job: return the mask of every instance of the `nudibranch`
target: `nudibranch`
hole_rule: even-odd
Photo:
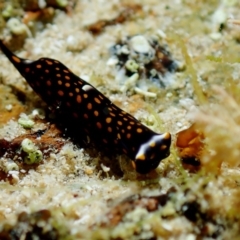
[[[46,103],[50,110],[54,112],[65,128],[78,135],[79,138],[89,140],[96,146],[102,146],[106,149],[118,154],[125,154],[132,160],[132,164],[136,171],[143,174],[147,173],[154,169],[159,165],[160,161],[168,156],[171,143],[171,134],[167,132],[162,134],[156,133],[144,125],[135,118],[115,105],[105,96],[90,84],[73,73],[59,61],[48,58],[41,58],[35,61],[20,58],[14,54],[6,47],[4,43],[0,39],[0,47],[2,51],[25,79],[32,88],[41,98]]]

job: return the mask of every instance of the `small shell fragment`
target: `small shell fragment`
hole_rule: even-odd
[[[19,166],[13,161],[11,159],[1,158],[0,161],[0,167],[4,172],[9,173],[11,171],[17,171],[19,170]]]
[[[37,151],[31,152],[27,155],[29,156],[26,156],[24,159],[24,163],[29,164],[33,164],[41,162],[43,158],[43,155],[41,151],[39,150],[35,150]]]
[[[23,140],[21,144],[22,150],[27,153],[28,153],[32,152],[36,150],[36,146],[35,145],[30,139],[27,138]]]
[[[22,146],[22,150],[27,153],[27,156],[25,156],[24,161],[24,163],[28,164],[32,164],[39,163],[41,160],[42,162],[43,156],[42,151],[37,149],[37,147],[31,140],[26,138],[26,139],[23,140],[21,146]]]
[[[18,119],[18,123],[24,128],[32,128],[34,125],[34,121],[30,119],[25,115],[23,115]]]
[[[7,23],[7,26],[8,28],[11,32],[12,33],[16,35],[21,35],[28,34],[28,30],[25,24],[21,23],[17,18],[10,18]]]
[[[137,72],[137,71],[139,67],[139,66],[136,61],[129,59],[131,60],[128,60],[125,64],[126,69],[127,69],[132,72]]]

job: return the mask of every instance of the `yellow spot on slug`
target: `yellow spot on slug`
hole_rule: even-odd
[[[14,56],[12,56],[13,61],[18,63],[22,62],[21,61],[18,57]]]
[[[59,96],[63,96],[64,94],[65,93],[61,90],[59,90],[58,93]]]
[[[65,69],[64,68],[63,72],[68,73],[69,73],[69,71]]]
[[[155,147],[156,145],[156,143],[154,142],[152,142],[148,145],[151,147]]]
[[[127,126],[127,128],[129,131],[132,127],[131,126]]]
[[[171,138],[171,134],[168,132],[167,131],[164,135],[164,139],[166,139],[166,140]]]
[[[164,150],[168,147],[166,145],[162,145],[160,148],[162,150]]]
[[[118,139],[121,139],[121,137],[119,133],[117,135]]]
[[[49,73],[49,70],[47,69],[46,68],[45,73]]]
[[[66,87],[70,87],[70,83],[66,83],[65,85]]]
[[[95,97],[94,99],[96,103],[100,104],[102,102],[97,98]]]
[[[92,105],[93,104],[89,103],[88,102],[87,107],[90,111],[92,109]]]
[[[123,119],[124,121],[128,121],[128,119],[124,117]]]
[[[58,82],[58,85],[62,85],[62,81],[60,79]]]
[[[70,77],[69,76],[65,76],[65,78],[66,80],[70,80]]]
[[[129,139],[131,138],[131,134],[129,133],[125,136]]]
[[[112,128],[110,127],[107,128],[108,132],[112,132]]]
[[[25,71],[25,72],[29,72],[30,70],[30,68],[26,68]]]
[[[99,129],[103,128],[102,127],[102,124],[99,122],[96,123],[96,124]]]
[[[73,97],[74,94],[71,92],[69,92],[69,96],[72,97]]]
[[[49,86],[51,86],[51,84],[52,84],[50,80],[49,80],[45,83]]]
[[[150,159],[154,159],[155,158],[155,154],[152,154],[150,158]]]
[[[73,115],[75,118],[78,118],[78,114],[74,112]]]
[[[35,67],[39,69],[43,67],[42,66],[41,64],[37,64],[39,65],[35,65],[37,66]]]
[[[99,96],[99,97],[102,101],[104,98],[104,97],[100,95]]]
[[[56,74],[57,77],[61,77],[61,74]]]
[[[132,125],[136,124],[132,121],[128,122]]]
[[[122,124],[122,122],[121,121],[117,121],[117,124],[121,126]]]
[[[142,129],[141,128],[137,128],[137,132],[140,133],[142,133]]]
[[[77,95],[76,99],[77,103],[81,103],[82,100],[80,95]]]
[[[80,92],[79,88],[75,88],[75,90],[78,94]]]
[[[113,118],[108,117],[107,119],[106,117],[106,123],[111,123],[112,119]]]
[[[137,160],[145,160],[146,159],[144,154],[141,154],[143,155],[137,156]]]
[[[116,115],[115,114],[111,112],[110,114],[111,116],[116,117]]]
[[[47,60],[45,60],[48,65],[52,65],[53,63],[51,61]]]
[[[57,70],[57,71],[61,69],[57,67],[57,68],[54,69]]]
[[[83,115],[85,119],[88,119],[88,115],[86,114]]]
[[[97,117],[99,114],[99,112],[98,111],[94,111],[94,115]]]
[[[88,95],[87,94],[83,94],[83,96],[84,98],[88,98]]]

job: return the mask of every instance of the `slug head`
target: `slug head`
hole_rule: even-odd
[[[150,138],[147,142],[142,144],[139,149],[135,157],[135,160],[131,162],[134,168],[135,168],[137,172],[141,174],[145,174],[155,169],[159,164],[161,160],[169,156],[170,152],[169,150],[171,143],[171,137],[170,133],[166,133],[157,135],[157,134]]]

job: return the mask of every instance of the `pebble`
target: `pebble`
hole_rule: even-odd
[[[169,91],[166,95],[166,98],[169,98],[173,96],[174,95],[170,92]]]
[[[9,104],[5,106],[5,109],[9,111],[11,111],[13,107],[12,104]]]
[[[155,51],[151,46],[149,42],[145,37],[141,35],[138,35],[133,37],[129,40],[130,54],[130,58],[132,59],[136,59],[138,62],[143,64],[147,64],[152,61],[155,57]]]
[[[214,32],[209,35],[211,39],[216,41],[220,39],[221,39],[222,35],[220,32]]]
[[[108,59],[107,64],[109,66],[116,66],[118,63],[118,59],[115,57],[110,57],[112,58]]]
[[[34,109],[31,114],[30,117],[35,118],[44,119],[45,117],[45,111],[42,109]]]
[[[184,125],[180,122],[178,122],[176,123],[178,127],[182,127]]]
[[[130,52],[127,46],[128,45],[123,45],[120,50],[122,54],[128,55]]]
[[[76,38],[75,40],[74,36],[70,35],[71,36],[68,36],[66,41],[68,46],[71,47],[75,45],[76,45]]]
[[[157,32],[157,34],[160,38],[165,39],[167,37],[165,32],[160,29],[158,29]]]
[[[157,96],[157,94],[152,92],[145,91],[137,87],[135,87],[134,90],[138,93],[144,95],[146,97],[156,98]]]
[[[151,49],[151,47],[147,40],[144,36],[138,35],[133,37],[132,37],[129,42],[132,49],[137,52],[140,53],[148,53]]]
[[[40,9],[42,9],[46,7],[47,5],[46,1],[44,0],[38,0],[38,5]]]

